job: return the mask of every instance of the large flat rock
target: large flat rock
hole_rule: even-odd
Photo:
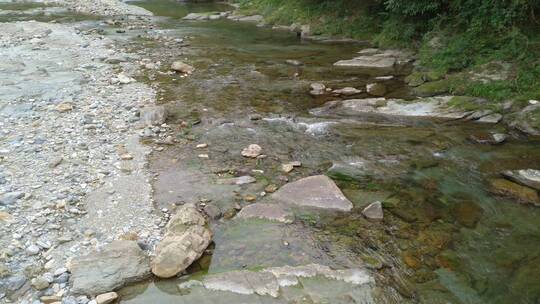
[[[216,291],[227,292],[244,295],[256,295],[284,299],[291,295],[286,289],[296,287],[298,292],[306,291],[305,295],[312,296],[316,294],[307,286],[311,285],[309,279],[317,278],[328,284],[334,284],[337,282],[342,282],[338,285],[340,290],[350,292],[360,287],[365,288],[358,298],[363,303],[372,303],[373,299],[370,290],[374,282],[373,278],[366,270],[359,268],[335,270],[327,266],[316,264],[311,264],[300,266],[288,266],[267,268],[260,271],[252,271],[246,270],[226,272],[207,276],[200,281],[194,280],[188,281],[179,285],[179,289],[190,289],[194,287],[202,287],[210,291]],[[331,293],[324,292],[329,296]],[[282,303],[282,301],[277,301],[277,303]]]
[[[88,254],[89,255],[74,258],[71,263],[69,269],[71,272],[72,293],[77,294],[95,295],[115,290],[129,283],[136,282],[150,276],[150,266],[148,257],[139,247],[135,241],[115,241],[110,244],[103,247],[101,251]]]
[[[379,56],[381,57],[371,56],[361,56],[348,60],[341,60],[335,63],[334,66],[345,67],[352,67],[361,69],[368,74],[390,74],[395,72],[396,58],[391,57],[387,57]]]
[[[294,215],[284,206],[280,204],[258,203],[254,203],[256,204],[249,205],[245,207],[237,214],[236,218],[256,218],[263,219],[285,223],[292,223]]]
[[[354,68],[359,72],[370,75],[386,75],[400,73],[400,69],[407,63],[411,62],[413,58],[412,54],[399,50],[382,50],[370,48],[371,49],[365,49],[358,52],[360,56],[347,60],[341,60],[335,63],[333,66]]]
[[[523,169],[521,170],[512,170],[504,171],[503,174],[506,177],[520,184],[540,191],[540,170],[530,169]]]
[[[283,203],[304,206],[338,210],[349,211],[352,209],[353,205],[343,194],[334,182],[328,177],[324,175],[317,175],[304,178],[294,182],[285,185],[272,195],[272,198]]]
[[[448,101],[452,98],[449,96],[436,97],[423,98],[412,101],[408,101],[397,99],[374,98],[341,100],[331,101],[321,107],[310,110],[311,114],[317,116],[339,115],[342,116],[359,116],[368,114],[390,116],[435,118],[448,119],[457,119],[464,118],[470,113],[452,109],[448,107]]]

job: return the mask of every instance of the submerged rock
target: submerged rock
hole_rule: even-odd
[[[429,117],[447,119],[457,119],[465,117],[468,113],[463,111],[452,109],[448,107],[448,101],[452,98],[448,96],[440,97],[423,98],[413,101],[408,101],[397,99],[374,98],[358,99],[337,100],[328,102],[321,107],[310,110],[311,114],[317,116],[337,115],[348,116],[359,116],[367,114],[373,115],[373,114],[389,116],[418,117]]]
[[[140,248],[135,241],[115,241],[105,246],[100,251],[91,253],[85,256],[77,257],[73,259],[69,266],[72,286],[71,291],[75,294],[80,294],[95,295],[111,291],[130,283],[136,282],[150,276],[150,266],[148,257]]]
[[[161,278],[170,278],[185,270],[195,261],[200,258],[212,240],[212,233],[206,226],[206,221],[203,215],[198,211],[194,205],[189,204],[180,207],[177,212],[170,220],[166,227],[166,235],[156,248],[156,255],[152,261],[152,273]]]
[[[335,209],[345,211],[349,211],[352,209],[353,205],[343,194],[334,182],[328,177],[324,175],[317,175],[304,178],[294,182],[285,185],[272,195],[272,198],[280,202],[289,204],[327,209]]]
[[[505,177],[511,180],[520,184],[540,191],[540,170],[532,169],[523,169],[521,170],[509,170],[502,173]]]
[[[246,270],[226,272],[207,276],[199,280],[191,280],[178,285],[179,289],[203,288],[209,291],[225,291],[241,295],[251,295],[266,296],[274,298],[279,298],[283,296],[287,300],[287,288],[297,286],[297,293],[309,295],[314,292],[312,282],[308,279],[317,277],[317,282],[321,283],[328,282],[333,286],[337,286],[339,280],[344,283],[342,292],[360,287],[367,288],[361,292],[361,299],[362,303],[374,303],[371,294],[371,290],[374,280],[366,270],[359,268],[350,269],[334,270],[326,266],[315,264],[310,264],[303,266],[290,266],[266,268],[260,271],[252,271]],[[287,301],[287,303],[307,303],[294,301],[293,302]]]
[[[255,294],[263,296],[267,295],[273,297],[277,297],[279,293],[279,285],[275,276],[270,273],[246,271],[233,271],[225,273],[214,275],[204,279],[203,284],[206,289],[217,291],[227,291],[246,295]]]
[[[527,203],[536,205],[540,205],[540,198],[538,195],[537,191],[528,187],[522,186],[516,183],[503,179],[495,179],[490,182],[491,186],[490,191],[495,194],[509,197],[517,199],[520,203]]]
[[[482,208],[475,203],[471,201],[463,201],[456,204],[452,210],[454,216],[457,221],[462,225],[468,228],[474,228],[482,216],[484,212]]]
[[[291,223],[293,220],[293,213],[289,211],[286,207],[280,204],[258,203],[254,203],[256,204],[249,205],[243,208],[236,216],[238,218],[257,218],[270,220],[285,223]]]

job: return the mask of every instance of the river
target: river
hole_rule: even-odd
[[[169,0],[145,0],[131,3],[154,12],[156,26],[141,35],[128,35],[129,39],[121,39],[123,47],[164,64],[158,69],[145,71],[136,79],[157,89],[159,103],[165,105],[169,113],[168,124],[174,129],[176,144],[150,156],[150,170],[155,176],[153,185],[156,210],[173,209],[175,204],[194,202],[210,205],[220,214],[210,224],[215,236],[212,248],[179,279],[144,281],[120,290],[121,303],[477,303],[538,303],[540,295],[540,209],[490,193],[490,182],[504,170],[540,168],[540,142],[506,130],[503,126],[469,122],[372,116],[312,116],[309,111],[337,97],[328,94],[317,97],[308,95],[310,83],[321,82],[332,88],[354,87],[363,88],[377,79],[354,69],[335,68],[334,62],[354,56],[366,43],[326,43],[300,40],[296,34],[224,19],[211,21],[185,21],[181,18],[192,12],[224,11],[233,9],[225,4],[186,3]],[[360,267],[368,270],[375,280],[368,290],[319,278],[304,279],[301,285],[283,289],[279,297],[213,292],[195,287],[187,291],[177,285],[185,281],[237,270],[256,270],[285,265],[298,266],[312,263],[343,269]],[[299,208],[294,210],[294,221],[287,224],[263,220],[238,220],[233,218],[237,210],[256,201],[267,202],[269,194],[262,195],[268,185],[283,186],[286,182],[317,174],[329,175],[354,205],[351,212],[335,212]],[[400,75],[385,81],[388,98],[415,98]],[[509,139],[501,145],[478,144],[470,140],[471,136],[490,132],[509,133]],[[384,221],[369,221],[362,214],[362,208],[375,201],[383,201]],[[194,66],[197,71],[186,77],[168,72],[170,61],[182,60]],[[260,144],[267,159],[244,159],[239,152],[250,144]],[[220,179],[250,174],[257,182],[244,185],[219,184]],[[144,37],[149,35],[166,37],[171,41],[182,41],[184,46],[173,49]],[[62,13],[59,22],[92,20],[97,18]],[[282,170],[282,164],[298,160],[302,164],[286,174]],[[106,26],[104,35],[123,36]],[[302,65],[292,65],[286,60],[298,60]],[[34,8],[14,5],[5,9]],[[196,144],[208,144],[207,148],[197,149]],[[354,98],[367,98],[366,92]],[[37,20],[50,21],[48,15]]]

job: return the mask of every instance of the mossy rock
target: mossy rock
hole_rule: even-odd
[[[413,73],[409,75],[405,78],[405,82],[410,86],[415,87],[417,87],[425,83],[426,81],[424,73],[418,72],[413,72]]]
[[[457,222],[462,225],[468,228],[474,228],[482,216],[484,212],[482,208],[475,203],[471,201],[463,201],[456,204],[453,209],[452,212]]]
[[[419,96],[424,97],[429,97],[442,94],[447,93],[450,91],[451,85],[449,81],[445,79],[441,80],[430,82],[425,83],[419,86],[414,89],[414,93]]]
[[[446,75],[446,73],[441,71],[438,71],[433,70],[426,72],[424,78],[428,81],[437,81],[443,79]]]
[[[382,207],[385,209],[394,209],[398,207],[400,203],[400,199],[397,197],[391,197],[389,198],[388,198],[383,201],[382,202]]]
[[[494,193],[494,194],[508,197],[513,198],[522,203],[527,203],[536,205],[540,205],[540,198],[536,190],[514,183],[505,179],[498,178],[490,181],[490,192]]]
[[[478,98],[467,96],[453,96],[448,102],[448,106],[454,108],[463,110],[468,111],[472,111],[477,110],[481,108],[481,105],[477,103]]]

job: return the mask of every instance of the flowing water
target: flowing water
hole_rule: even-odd
[[[186,79],[175,75],[156,75],[148,76],[160,89],[159,99],[172,113],[171,123],[177,128],[180,144],[153,156],[150,168],[160,174],[154,185],[158,207],[169,207],[172,201],[203,201],[218,206],[226,214],[236,204],[244,205],[244,195],[261,193],[267,184],[283,184],[282,163],[299,160],[303,165],[287,176],[289,180],[321,173],[330,175],[356,207],[350,214],[296,210],[296,221],[289,225],[260,221],[224,220],[213,222],[215,245],[212,256],[205,256],[191,272],[197,275],[241,269],[258,269],[269,266],[300,265],[314,262],[339,267],[366,265],[372,269],[378,285],[377,302],[466,303],[538,303],[540,297],[540,209],[489,194],[488,181],[505,169],[540,168],[540,144],[515,135],[505,144],[496,146],[473,144],[467,137],[478,132],[503,131],[502,127],[460,122],[421,121],[367,117],[340,117],[314,118],[307,111],[328,101],[330,97],[314,98],[307,94],[310,82],[321,81],[333,88],[352,86],[361,88],[374,79],[355,70],[333,68],[332,62],[351,57],[364,45],[354,44],[329,44],[301,41],[293,34],[226,20],[188,22],[179,19],[189,12],[217,11],[229,8],[213,4],[185,4],[163,0],[135,2],[165,18],[160,20],[156,33],[180,38],[188,37],[189,48],[162,57],[170,60],[181,59],[195,66],[197,71]],[[182,279],[143,283],[123,290],[125,303],[189,303],[203,299],[211,303],[232,303],[228,295],[184,294],[175,286]],[[375,200],[385,201],[385,220],[381,223],[369,222],[362,217],[360,209]],[[218,185],[215,178],[247,173],[257,177],[257,184],[240,186]],[[238,152],[251,143],[258,143],[269,157],[261,161],[243,159]],[[388,97],[411,98],[400,77],[386,83],[389,88]],[[140,49],[160,54],[160,46],[144,40],[132,42]],[[203,152],[193,148],[197,143],[209,143],[209,148]],[[303,66],[286,65],[288,58],[301,61]],[[259,298],[242,299],[246,303],[264,302]],[[249,120],[252,114],[259,114],[263,120]],[[197,158],[199,153],[208,153],[209,159]]]
[[[309,83],[320,81],[333,88],[351,87],[362,88],[374,79],[354,69],[337,69],[332,64],[338,60],[350,58],[365,46],[361,43],[335,44],[302,41],[294,34],[227,20],[205,21],[181,21],[187,13],[231,10],[228,6],[220,4],[189,4],[166,0],[133,1],[160,17],[148,34],[184,40],[186,46],[173,50],[141,35],[125,41],[126,47],[164,63],[160,71],[149,71],[137,79],[157,87],[159,102],[166,106],[170,114],[169,123],[176,132],[179,143],[151,156],[150,169],[159,174],[154,182],[156,209],[171,208],[171,203],[202,202],[219,208],[225,217],[210,224],[215,234],[212,254],[203,256],[189,271],[194,278],[233,270],[316,263],[338,268],[367,267],[375,278],[374,297],[377,303],[540,303],[540,209],[490,194],[488,181],[507,169],[540,168],[540,142],[515,134],[503,145],[479,145],[468,140],[469,136],[481,132],[504,132],[504,127],[471,123],[372,117],[312,117],[308,111],[335,97],[310,97]],[[258,196],[270,184],[283,185],[286,176],[290,181],[316,174],[326,174],[332,177],[355,207],[349,214],[297,209],[292,225],[258,220],[230,220],[237,205],[244,206],[246,194]],[[312,301],[294,302],[249,295],[240,297],[227,292],[211,293],[195,288],[188,294],[176,286],[187,278],[139,283],[121,290],[123,303],[360,303],[352,296],[346,300],[337,296],[344,286],[327,281],[305,280],[302,287],[311,292]],[[360,214],[363,207],[376,200],[384,201],[385,219],[381,222],[370,222]],[[386,97],[413,98],[400,76],[385,82],[389,89]],[[196,73],[187,77],[166,73],[172,60],[182,60],[196,67]],[[240,186],[217,184],[216,179],[246,174],[256,177],[257,183]],[[69,14],[40,12],[35,19],[72,22],[91,18]],[[268,158],[261,160],[248,160],[239,155],[242,149],[252,143],[259,144]],[[303,165],[286,175],[281,170],[281,164],[300,160]],[[4,9],[40,9],[44,6],[10,7]],[[287,65],[286,60],[301,60],[302,66]],[[207,150],[194,149],[198,143],[209,143]],[[290,287],[283,292],[293,294],[301,292]],[[24,20],[14,14],[2,19]],[[197,157],[200,153],[208,154],[209,159]],[[361,93],[354,98],[368,97]],[[105,29],[110,35],[115,29]]]

